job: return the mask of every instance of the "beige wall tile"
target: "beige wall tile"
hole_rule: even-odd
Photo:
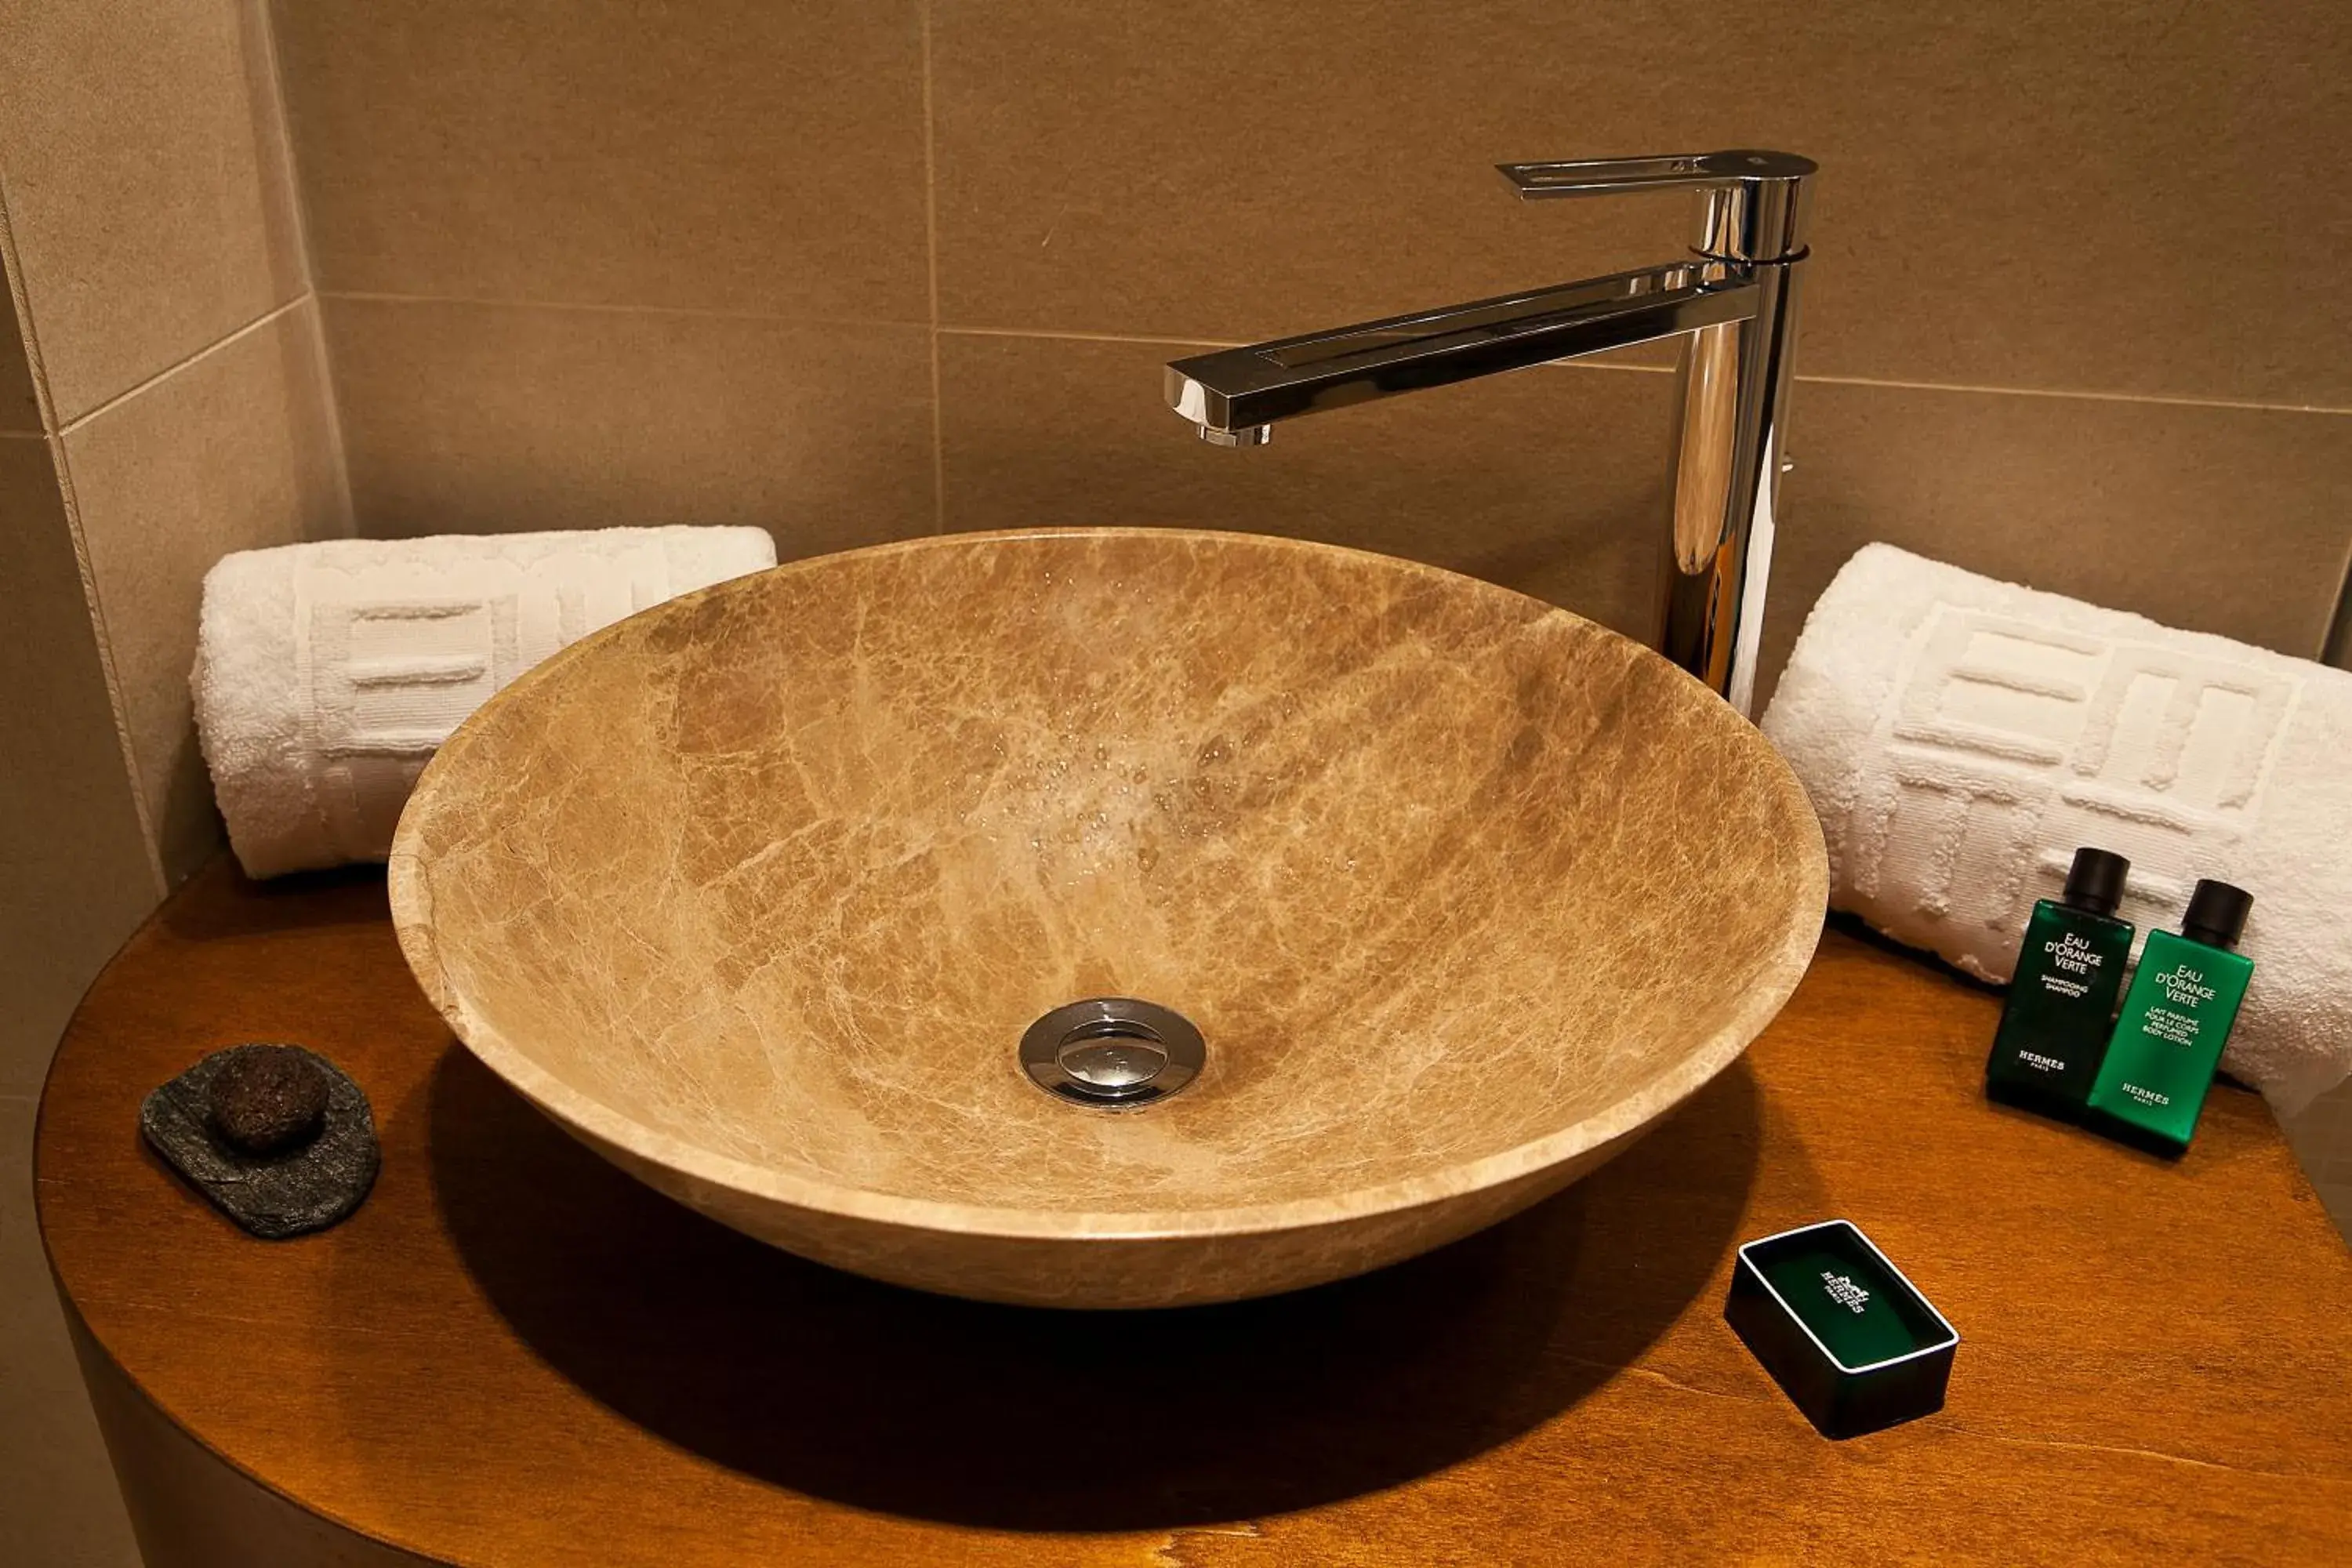
[[[2307,658],[2317,655],[2352,531],[2352,416],[2172,405],[1808,383],[1793,396],[1787,518],[1780,533],[1765,635],[1767,678],[1782,666],[1806,612],[1838,568],[1861,544],[1880,540],[1975,571]]]
[[[220,829],[193,731],[188,687],[203,575],[226,552],[348,533],[320,368],[315,307],[306,301],[97,416],[64,437],[68,470],[95,579],[100,618],[122,690],[140,781],[166,873],[176,883],[219,843]]]
[[[2312,285],[2314,259],[2352,247],[2352,189],[2309,174],[2311,147],[2332,145],[2352,116],[2352,27],[2346,6],[2283,0],[2185,8],[2175,0],[1997,1],[1969,6],[1766,0],[1734,13],[1653,1],[1608,7],[1516,0],[1368,6],[1348,0],[1252,7],[1244,26],[1205,25],[1195,8],[1096,0],[939,0],[933,29],[942,322],[1231,341],[1306,330],[1665,258],[1684,241],[1685,198],[1517,205],[1486,166],[1498,160],[1779,144],[1823,163],[1802,369],[1847,376],[2352,405],[2352,294]]]
[[[0,1543],[10,1563],[31,1568],[139,1568],[140,1560],[112,1472],[81,1383],[35,1224],[31,1175],[35,1103],[0,1097]]]
[[[2335,616],[2327,637],[2326,657],[2339,668],[2352,669],[2352,550],[2348,550],[2345,566],[2336,574],[2338,584]]]
[[[0,1096],[36,1094],[59,1033],[86,984],[159,897],[159,881],[149,859],[49,449],[38,438],[0,437],[0,600],[7,604],[8,629],[0,644]]]
[[[1181,525],[1280,533],[1405,555],[1507,584],[1640,637],[1650,628],[1663,514],[1674,379],[1652,373],[1543,368],[1297,421],[1277,430],[1270,446],[1241,451],[1208,447],[1164,405],[1159,371],[1163,362],[1193,351],[1181,346],[950,334],[941,338],[942,416],[947,524],[956,531],[1069,523]]]
[[[672,312],[329,300],[329,329],[359,530],[371,537],[668,523],[755,524],[768,528],[785,559],[930,531],[934,524],[928,332],[922,328],[819,326]]]
[[[5,0],[0,36],[0,168],[38,345],[59,419],[69,421],[295,297],[306,286],[258,0],[85,0],[70,5]]]
[[[5,285],[0,285],[0,433],[39,433],[43,427],[30,367],[13,304],[5,297]]]
[[[744,0],[649,6],[610,0],[436,0],[389,6],[365,0],[290,0],[277,9],[281,51],[320,287],[334,290],[589,303],[719,308],[834,317],[927,319],[920,30],[913,0],[806,0],[788,6]]]

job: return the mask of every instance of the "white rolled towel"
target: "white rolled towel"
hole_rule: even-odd
[[[199,740],[238,862],[254,878],[385,858],[401,809],[430,754],[479,703],[538,661],[588,633],[674,595],[775,564],[772,540],[760,528],[675,526],[383,541],[338,540],[229,554],[205,578],[196,659],[191,680]]]
[[[2241,947],[2256,969],[2223,1065],[2290,1115],[2352,1072],[2352,673],[1969,574],[1880,544],[1849,561],[1812,610],[1761,725],[1807,785],[1830,848],[1832,905],[1988,981],[2007,982],[2034,900],[2056,896],[2075,847],[2097,844],[2132,861],[2122,915],[2140,929],[2175,929],[2196,879],[2213,877],[2246,888],[2256,900]]]

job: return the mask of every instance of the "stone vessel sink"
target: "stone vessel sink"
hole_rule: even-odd
[[[467,721],[427,769],[401,824],[390,863],[391,906],[413,972],[470,1050],[557,1122],[657,1189],[746,1233],[827,1264],[928,1289],[1002,1301],[1084,1307],[1156,1307],[1266,1294],[1353,1274],[1463,1237],[1559,1189],[1609,1159],[1731,1063],[1787,999],[1811,955],[1826,896],[1822,839],[1798,782],[1758,731],[1662,658],[1588,621],[1493,585],[1396,559],[1249,535],[1107,529],[942,537],[794,563],[657,606],[585,639],[522,677]],[[1018,1057],[1024,1032],[1055,1008],[1096,997],[1141,998],[1196,1026],[1206,1057],[1190,1085],[1136,1109],[1075,1104],[1031,1080]]]

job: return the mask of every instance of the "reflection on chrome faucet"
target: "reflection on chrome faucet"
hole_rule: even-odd
[[[1500,165],[1521,197],[1530,199],[1687,187],[1700,195],[1693,257],[1664,265],[1189,358],[1166,366],[1167,401],[1213,445],[1262,446],[1276,423],[1316,412],[1675,335],[1683,337],[1671,512],[1666,521],[1656,647],[1748,713],[1770,553],[1813,162],[1785,153],[1738,151],[1697,155]]]

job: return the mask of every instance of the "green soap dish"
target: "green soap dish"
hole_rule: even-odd
[[[1747,1346],[1822,1435],[1836,1439],[1860,1436],[1941,1409],[1959,1334],[1856,1226],[1832,1219],[1752,1241],[1739,1247],[1724,1316]]]

